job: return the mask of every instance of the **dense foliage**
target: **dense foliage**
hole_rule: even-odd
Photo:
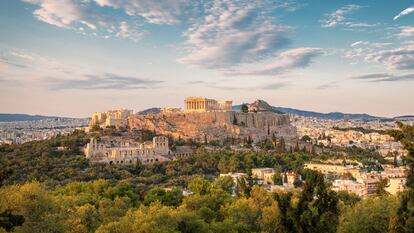
[[[363,200],[349,193],[331,191],[323,175],[309,170],[303,170],[303,162],[325,159],[326,154],[318,155],[306,152],[252,152],[238,152],[227,150],[207,151],[203,146],[199,148],[193,157],[158,164],[146,165],[137,164],[125,166],[120,166],[105,164],[92,164],[82,156],[81,148],[88,140],[88,135],[78,132],[66,137],[59,137],[49,140],[0,147],[0,232],[97,232],[101,233],[120,232],[227,232],[309,233],[316,232],[413,232],[414,207],[413,146],[413,127],[400,125],[402,130],[389,132],[407,148],[410,153],[405,162],[410,168],[408,180],[409,191],[398,197],[389,196],[379,191],[376,196]],[[270,193],[256,184],[250,173],[252,167],[274,167],[278,172],[293,171],[300,173],[305,181],[300,189],[294,189],[289,192]],[[248,176],[246,181],[240,179],[236,186],[230,177],[215,178],[220,174],[229,172],[246,172]],[[183,195],[182,189],[190,189],[191,195]],[[282,177],[274,177],[279,183]]]
[[[398,121],[397,123],[401,130],[394,130],[387,132],[392,136],[404,146],[404,148],[408,150],[408,155],[405,157],[404,162],[408,167],[408,171],[406,184],[408,188],[408,191],[404,193],[401,198],[401,202],[397,212],[397,215],[392,224],[391,228],[392,232],[405,233],[410,233],[414,232],[414,125],[404,125]]]

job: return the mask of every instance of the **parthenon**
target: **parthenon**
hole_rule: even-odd
[[[185,112],[223,112],[232,111],[232,102],[231,100],[219,101],[213,99],[209,99],[200,97],[190,97],[185,99],[184,103],[185,107]]]

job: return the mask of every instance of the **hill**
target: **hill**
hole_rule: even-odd
[[[137,114],[141,115],[145,115],[150,114],[160,113],[161,109],[162,108],[154,107],[152,108],[146,109],[138,112]]]
[[[62,117],[50,116],[37,115],[19,114],[10,114],[0,113],[0,122],[4,122],[21,121],[31,121],[47,119],[56,118],[60,118]]]
[[[293,114],[306,117],[313,117],[323,119],[339,120],[344,118],[345,115],[348,115],[350,119],[375,120],[376,119],[384,119],[384,117],[373,116],[368,114],[356,114],[337,112],[323,113],[311,111],[302,110],[290,108],[280,107],[273,107],[274,110],[280,111],[286,113]]]
[[[352,119],[374,120],[377,119],[386,119],[383,117],[374,116],[367,114],[351,114],[339,112],[322,113],[318,112],[302,110],[298,109],[272,106],[272,111],[278,113],[284,113],[297,115],[307,117],[313,117],[321,119],[325,119],[338,120],[343,119],[345,115],[347,115]],[[241,105],[235,105],[234,107],[233,105],[233,110],[238,111],[242,110],[241,109]]]

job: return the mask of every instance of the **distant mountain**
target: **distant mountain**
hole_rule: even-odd
[[[297,109],[281,107],[273,107],[273,109],[286,113],[291,114],[293,114],[306,117],[313,117],[323,119],[339,120],[344,118],[346,115],[351,119],[374,120],[377,119],[384,119],[384,117],[373,116],[368,114],[354,114],[338,112],[322,113],[318,112],[301,110]]]
[[[4,122],[21,121],[31,121],[47,119],[57,118],[61,118],[63,117],[49,116],[36,115],[20,114],[8,114],[0,113],[0,122]]]
[[[146,109],[138,112],[137,113],[137,114],[142,115],[152,114],[159,113],[161,112],[161,108],[155,107],[153,108]]]
[[[393,118],[395,120],[408,120],[413,121],[414,119],[414,115],[406,115],[402,116],[398,116]]]
[[[351,119],[361,119],[366,120],[383,119],[387,119],[383,117],[379,117],[366,114],[350,114],[339,112],[322,113],[318,112],[302,110],[290,108],[271,106],[272,110],[277,113],[284,113],[297,115],[307,117],[313,117],[321,119],[326,119],[337,120],[344,119],[345,114],[346,115]],[[241,109],[241,105],[235,105],[237,106],[233,106],[233,110],[239,110]]]

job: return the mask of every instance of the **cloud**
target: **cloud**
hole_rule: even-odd
[[[44,22],[63,28],[69,28],[73,22],[78,22],[83,21],[85,25],[92,25],[92,24],[83,19],[85,14],[84,9],[73,0],[22,0],[25,2],[37,5],[41,7],[33,11],[33,15],[38,19]]]
[[[403,70],[407,70],[414,69],[414,44],[410,43],[402,44],[401,46],[392,48],[388,48],[386,47],[393,44],[387,43],[369,43],[356,42],[352,45],[352,49],[345,51],[344,56],[347,58],[355,60],[356,59],[361,59],[365,62],[370,63],[380,63],[384,65],[390,69]]]
[[[291,28],[275,23],[275,19],[268,14],[273,6],[266,1],[234,1],[227,0],[223,1],[213,1],[211,6],[205,8],[206,14],[201,20],[190,27],[184,34],[186,38],[186,54],[179,59],[180,62],[203,68],[214,69],[222,69],[246,63],[260,61],[273,56],[275,52],[287,46],[290,42],[288,35],[291,30]]]
[[[320,48],[310,48],[304,47],[306,48],[297,48],[288,50],[281,53],[275,58],[273,63],[269,64],[262,69],[252,71],[227,73],[229,75],[276,75],[284,73],[297,68],[304,68],[310,65],[312,61],[312,59],[323,54],[324,50]]]
[[[402,74],[379,73],[378,73],[373,73],[369,74],[366,74],[357,76],[353,76],[349,78],[351,79],[366,80],[370,82],[388,82],[407,81],[414,81],[414,73]]]
[[[126,21],[122,21],[119,26],[119,30],[116,34],[115,36],[117,37],[124,38],[130,38],[132,41],[137,42],[140,40],[144,33],[142,31],[130,26]]]
[[[355,11],[360,9],[362,7],[359,5],[351,4],[342,7],[329,14],[325,14],[325,19],[321,20],[322,24],[322,27],[335,27],[340,25],[344,25],[347,21],[346,15],[347,15]]]
[[[93,4],[88,0],[21,0],[36,6],[38,7],[33,11],[33,15],[40,21],[62,28],[72,30],[84,35],[89,35],[100,36],[104,38],[117,37],[125,39],[129,39],[134,42],[139,41],[144,32],[138,23],[134,23],[134,19],[129,19],[127,20],[115,14],[103,13],[106,11],[100,11],[96,9],[96,4]]]
[[[414,38],[414,27],[410,26],[405,26],[401,27],[401,30],[399,34],[397,35],[400,37],[410,37]]]
[[[215,89],[229,91],[244,90],[249,91],[258,90],[256,91],[263,90],[268,91],[275,90],[279,90],[289,86],[289,83],[284,83],[281,82],[277,83],[271,83],[263,85],[251,86],[238,86],[230,85],[232,86],[224,85],[218,85],[214,83],[210,83],[205,85],[205,87]]]
[[[352,79],[378,79],[385,78],[391,76],[387,73],[373,73],[371,74],[367,74],[355,76],[349,77]]]
[[[357,41],[353,43],[352,42],[351,47],[354,47],[362,45],[367,45],[370,43],[366,41]]]
[[[107,73],[102,75],[84,75],[84,79],[49,79],[48,82],[51,90],[66,90],[70,89],[87,90],[100,90],[105,89],[122,90],[139,89],[156,88],[162,81],[151,80],[125,76],[116,75],[116,74]]]
[[[374,43],[367,41],[357,41],[353,43],[352,42],[351,47],[353,47],[368,46],[378,48],[384,47],[390,45],[392,45],[392,43]]]
[[[409,44],[411,45],[407,45],[400,47],[396,48],[387,50],[383,50],[375,53],[369,54],[367,55],[365,59],[369,61],[380,62],[384,64],[388,67],[392,69],[404,70],[413,69],[414,69],[414,44]]]
[[[363,22],[346,22],[343,24],[351,28],[360,27],[374,27],[379,25],[377,24],[371,24]]]
[[[127,15],[132,16],[140,16],[144,18],[148,23],[157,24],[167,24],[172,25],[182,23],[182,21],[187,20],[192,17],[194,17],[202,5],[200,0],[170,0],[160,1],[156,0],[152,1],[144,0],[94,0],[99,6],[104,7],[110,7],[116,9],[122,9]]]
[[[262,89],[267,90],[278,90],[283,88],[289,85],[286,83],[271,83],[273,84],[269,84],[262,87]]]
[[[16,67],[22,69],[27,68],[27,65],[12,61],[8,58],[2,55],[0,55],[0,63],[10,66]]]
[[[365,22],[355,22],[349,19],[348,15],[362,8],[363,6],[358,5],[354,4],[349,4],[351,5],[346,5],[328,14],[324,14],[325,18],[321,20],[320,19],[321,25],[322,27],[327,28],[334,28],[340,26],[347,28],[344,30],[353,31],[362,31],[364,27],[365,28],[378,26],[380,24],[372,24]]]
[[[405,15],[407,15],[413,12],[414,12],[414,6],[413,6],[411,7],[410,7],[402,11],[392,19],[395,20],[396,20],[401,17]]]
[[[203,84],[207,83],[204,81],[198,80],[196,81],[189,81],[184,84],[186,84],[191,85],[199,84]]]
[[[335,80],[334,82],[326,83],[327,84],[322,84],[314,88],[316,90],[324,90],[328,89],[337,88],[338,86],[337,82]]]

